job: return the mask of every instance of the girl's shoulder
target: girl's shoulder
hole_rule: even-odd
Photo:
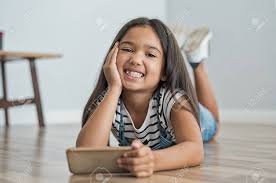
[[[172,108],[177,101],[181,101],[181,99],[180,98],[186,95],[186,93],[185,91],[180,89],[176,89],[172,90],[164,85],[161,85],[156,95],[158,99],[159,111],[159,112],[164,114],[165,118],[168,120],[170,119],[170,113],[172,109]]]
[[[163,84],[162,84],[159,89],[157,93],[155,95],[159,96],[160,99],[163,99],[163,101],[168,101],[165,103],[168,103],[171,99],[175,99],[176,100],[180,97],[185,95],[186,93],[185,91],[180,89],[176,89],[172,90]]]

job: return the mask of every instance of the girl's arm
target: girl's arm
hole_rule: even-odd
[[[202,138],[199,126],[195,118],[190,112],[180,108],[174,106],[171,111],[171,120],[174,131],[176,138],[176,142],[177,144],[171,147],[165,149],[153,151],[154,159],[154,171],[173,169],[199,165],[203,161],[204,157],[204,153],[203,144]],[[174,110],[175,108],[180,110]],[[174,105],[178,105],[177,103]]]
[[[171,121],[173,126],[177,144],[171,147],[160,150],[151,150],[148,146],[144,145],[138,140],[133,141],[132,144],[133,150],[124,154],[124,156],[118,159],[118,164],[119,166],[128,170],[134,175],[138,177],[144,177],[152,175],[154,171],[167,170],[199,165],[203,161],[204,155],[203,144],[200,129],[194,116],[189,112],[183,109],[180,109],[176,106],[179,104],[174,104],[171,113]],[[179,110],[175,110],[175,108],[178,108]]]
[[[104,98],[99,105],[92,113],[81,130],[78,136],[76,144],[77,147],[84,146],[107,146],[112,125],[113,120],[117,106],[118,100],[122,91],[122,85],[119,73],[116,65],[118,49],[118,41],[113,47],[107,56],[107,60],[103,67],[104,73],[109,86]]]
[[[109,88],[103,99],[99,105],[90,116],[87,121],[86,123],[81,130],[78,136],[76,144],[77,147],[82,147],[103,146],[107,146],[114,116],[117,107],[117,103],[120,95],[120,90],[110,89],[109,91]]]

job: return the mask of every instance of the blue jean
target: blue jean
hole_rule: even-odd
[[[203,142],[207,142],[211,140],[214,136],[216,134],[217,128],[217,124],[215,119],[211,112],[205,107],[201,104],[199,102],[200,118],[201,132],[203,140]]]

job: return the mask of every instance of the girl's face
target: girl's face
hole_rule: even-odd
[[[117,57],[117,66],[121,79],[124,90],[138,91],[153,90],[157,87],[160,80],[164,71],[164,67],[163,50],[160,41],[158,37],[154,31],[150,26],[137,26],[129,29],[125,35],[121,40],[119,45],[119,49]]]

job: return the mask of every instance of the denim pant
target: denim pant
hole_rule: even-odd
[[[216,133],[217,129],[217,124],[215,119],[211,112],[205,107],[201,104],[199,102],[200,118],[201,132],[203,140],[203,142],[207,142],[211,140]]]

